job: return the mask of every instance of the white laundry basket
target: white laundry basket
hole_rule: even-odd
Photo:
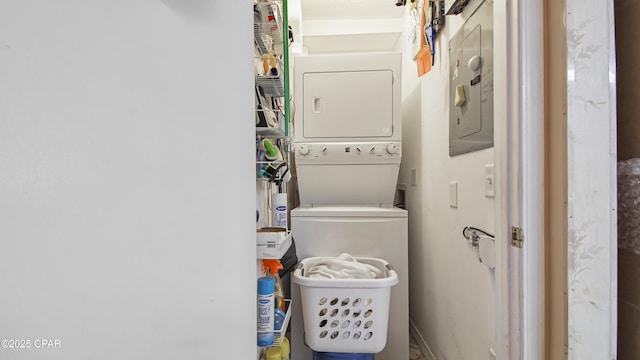
[[[387,261],[375,258],[359,257],[354,258],[359,262],[374,266],[380,270],[384,277],[373,279],[322,279],[305,277],[305,269],[309,269],[315,263],[332,258],[324,257],[312,257],[301,260],[293,275],[293,281],[299,285],[300,291],[306,344],[314,351],[323,352],[366,353],[372,354],[381,352],[386,346],[391,287],[399,282],[397,274]]]

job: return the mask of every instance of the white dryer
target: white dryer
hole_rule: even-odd
[[[294,130],[295,156],[298,185],[301,206],[359,205],[376,206],[392,206],[401,158],[401,52],[382,52],[377,53],[325,54],[321,55],[297,56],[294,62],[295,84],[296,121]]]

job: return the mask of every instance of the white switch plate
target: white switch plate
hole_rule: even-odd
[[[449,203],[450,207],[455,208],[459,207],[458,206],[458,201],[457,203],[458,198],[457,189],[457,181],[452,181],[450,182],[449,183]]]
[[[485,190],[485,197],[487,197],[491,198],[495,197],[495,183],[494,164],[486,164],[485,167],[485,174],[484,178]]]

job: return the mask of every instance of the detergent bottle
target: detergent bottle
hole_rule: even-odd
[[[279,260],[275,259],[263,259],[263,265],[265,269],[270,277],[274,278],[274,299],[275,303],[274,308],[286,313],[284,297],[284,292],[279,274],[278,273],[279,270],[283,269],[283,266]]]

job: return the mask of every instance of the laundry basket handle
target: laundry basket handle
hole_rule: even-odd
[[[395,271],[394,267],[392,265],[387,263],[385,266],[389,271]]]
[[[397,273],[395,269],[391,264],[387,263],[386,265],[385,263],[386,272],[386,276],[393,276],[390,274],[396,274],[397,276]]]
[[[302,262],[299,262],[298,265],[297,264],[295,271],[300,270],[300,276],[304,276],[304,267]]]

